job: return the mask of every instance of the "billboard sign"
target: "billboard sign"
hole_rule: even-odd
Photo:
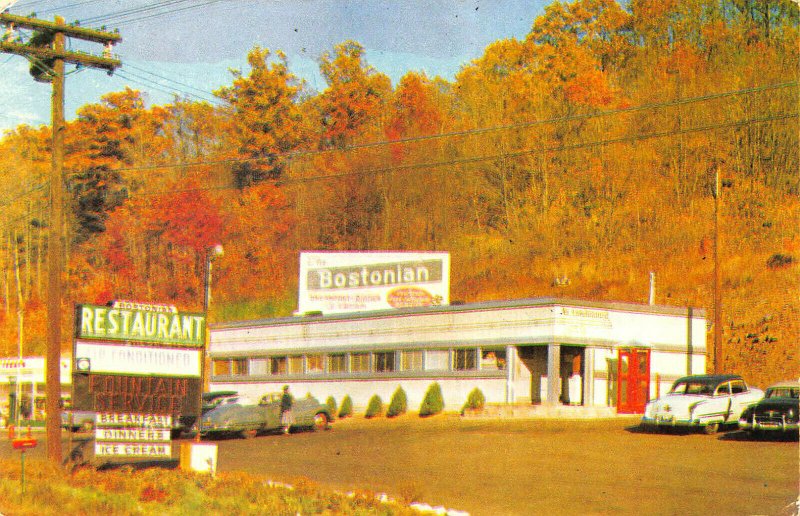
[[[319,312],[326,314],[449,304],[449,287],[450,255],[445,252],[301,252],[300,257],[300,268],[298,310],[300,314]]]

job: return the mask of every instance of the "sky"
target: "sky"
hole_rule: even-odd
[[[451,80],[462,66],[481,56],[486,46],[497,39],[524,38],[548,2],[541,0],[20,0],[12,4],[7,12],[52,21],[59,14],[69,23],[79,19],[82,27],[119,29],[123,41],[113,48],[123,65],[112,76],[100,69],[80,69],[67,65],[65,113],[68,120],[74,119],[79,106],[99,102],[102,95],[128,87],[142,91],[149,106],[172,102],[175,94],[197,101],[213,101],[212,91],[232,83],[231,68],[248,73],[246,55],[255,45],[287,54],[290,71],[307,81],[309,87],[321,92],[326,86],[318,71],[318,58],[344,41],[354,40],[365,46],[367,63],[397,82],[408,71],[417,71]],[[20,125],[50,125],[50,85],[35,82],[28,73],[29,63],[24,57],[0,53],[0,133]],[[71,40],[72,48],[100,54],[103,46]],[[0,0],[0,8],[9,2]]]

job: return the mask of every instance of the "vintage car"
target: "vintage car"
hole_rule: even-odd
[[[772,385],[767,388],[764,398],[756,404],[744,411],[738,422],[739,428],[748,432],[755,436],[764,433],[781,433],[798,432],[798,414],[800,410],[800,381],[784,381]]]
[[[217,407],[202,415],[199,431],[202,436],[225,435],[239,435],[245,437],[251,437],[260,433],[281,430],[280,405],[281,393],[271,393],[263,396],[256,402],[244,396],[227,399]],[[305,429],[326,429],[333,417],[328,406],[320,403],[317,399],[311,396],[294,399],[292,409],[294,421],[291,430]]]
[[[238,398],[238,391],[226,390],[221,391],[216,391],[206,392],[201,395],[201,415],[207,413],[226,401]],[[197,419],[197,413],[193,414],[182,414],[178,419],[177,428],[179,429],[179,433],[188,432],[192,430]],[[172,434],[176,434],[175,429]]]
[[[746,409],[759,401],[763,396],[763,390],[749,387],[739,375],[693,375],[676,380],[667,394],[646,404],[641,424],[644,429],[673,428],[699,428],[710,434],[714,433],[723,425],[736,425],[741,415]]]

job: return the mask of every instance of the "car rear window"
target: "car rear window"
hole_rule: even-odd
[[[675,394],[698,394],[709,395],[713,393],[713,386],[705,382],[693,381],[687,381],[676,383],[671,390],[670,393]]]

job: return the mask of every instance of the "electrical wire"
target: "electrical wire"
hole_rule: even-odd
[[[118,69],[114,72],[114,76],[126,80],[163,93],[177,97],[191,97],[204,102],[217,103],[219,100],[203,97],[186,91],[173,89],[166,89],[170,86],[157,83],[147,78],[128,71]]]
[[[334,149],[292,151],[279,155],[289,160],[304,157],[332,153],[342,153],[357,150],[459,137],[473,136],[508,130],[529,128],[539,126],[587,120],[597,118],[692,104],[741,95],[757,93],[798,86],[796,81],[773,85],[769,85],[676,100],[617,109],[593,113],[529,121],[513,124],[449,132],[432,135],[371,142]],[[142,167],[122,168],[118,171],[137,171],[154,170],[192,166],[215,165],[226,163],[238,163],[259,161],[264,158],[237,158],[233,159],[205,161],[200,162],[153,165]]]
[[[150,4],[105,14],[81,19],[81,24],[94,24],[114,21],[119,19],[144,13],[175,5],[193,1],[194,0],[165,0]]]
[[[776,115],[683,129],[664,131],[640,135],[628,135],[616,138],[551,147],[544,147],[447,160],[393,166],[360,171],[352,171],[335,174],[328,174],[309,177],[275,179],[271,182],[281,185],[305,183],[352,177],[363,177],[388,174],[403,171],[438,168],[446,166],[458,166],[502,159],[513,159],[541,153],[553,153],[578,150],[624,143],[630,143],[678,135],[704,132],[721,129],[727,129],[800,117],[799,112],[781,113]],[[162,195],[183,192],[193,192],[238,189],[235,185],[186,189],[181,189],[157,192],[141,192],[136,195]],[[200,164],[204,166],[213,164],[237,163],[241,160],[219,160],[221,161]],[[117,171],[142,170],[141,169],[111,169]],[[186,164],[187,168],[194,166]]]
[[[181,87],[196,91],[197,94],[182,89],[174,88],[175,90],[188,96],[192,96],[209,102],[218,103],[222,101],[222,100],[211,92],[195,87],[155,73],[131,64],[125,64],[125,70],[131,68],[138,71],[152,76],[158,79],[175,84]],[[161,85],[160,83],[147,79],[145,79],[140,76],[144,80],[148,80],[156,84]]]
[[[502,159],[513,159],[540,153],[551,153],[577,150],[628,142],[628,143],[658,138],[723,129],[727,129],[762,123],[792,119],[800,116],[797,112],[793,112],[729,122],[644,134],[628,135],[616,138],[551,147],[544,147],[447,160],[394,166],[361,171],[354,171],[300,178],[286,178],[273,180],[274,183],[283,185],[288,184],[313,182],[352,177],[362,177],[387,174],[402,171],[437,168],[448,166],[459,166]],[[174,168],[191,168],[201,166],[221,165],[257,161],[259,158],[245,158],[241,159],[227,159],[187,163],[110,169],[109,172],[153,171]],[[236,189],[236,186],[219,186],[157,192],[140,192],[136,195],[154,196],[180,192],[192,192]],[[720,94],[703,96],[702,100],[707,101],[722,95],[728,96],[739,91]],[[749,89],[755,91],[766,91],[783,84]],[[472,134],[480,134],[499,128],[478,129]],[[617,111],[643,110],[644,105]],[[549,119],[552,124],[564,119]],[[604,116],[608,113],[590,115],[593,116]],[[534,123],[539,124],[547,122],[541,120]],[[398,142],[385,142],[385,144],[393,144]],[[680,102],[685,102],[690,99],[685,99]]]
[[[506,159],[514,159],[542,153],[553,153],[580,150],[623,143],[630,143],[673,136],[724,129],[730,129],[763,123],[800,118],[800,113],[793,112],[774,115],[683,129],[657,132],[641,135],[628,135],[616,138],[549,147],[544,147],[447,160],[386,167],[360,171],[353,171],[334,174],[326,174],[308,177],[276,179],[271,181],[277,185],[301,184],[355,177],[365,177],[391,174],[396,172],[432,169],[453,166],[451,172],[457,171],[459,166]],[[215,191],[236,190],[240,188],[232,185],[205,187],[148,192],[136,192],[136,197],[152,197],[180,193],[195,193]],[[234,163],[238,160],[221,160],[217,163]],[[0,229],[7,229],[9,225],[2,225]],[[119,171],[123,169],[112,169],[109,171]]]
[[[78,2],[71,4],[53,7],[51,8],[40,10],[37,12],[37,16],[43,14],[47,14],[55,12],[59,12],[71,9],[77,7],[89,4],[95,3],[99,3],[101,0],[83,0],[85,1]]]
[[[163,16],[177,13],[199,8],[224,1],[225,0],[208,0],[202,3],[198,3],[185,7],[166,11],[136,18],[130,18],[114,24],[119,27],[133,24],[150,19]]]

